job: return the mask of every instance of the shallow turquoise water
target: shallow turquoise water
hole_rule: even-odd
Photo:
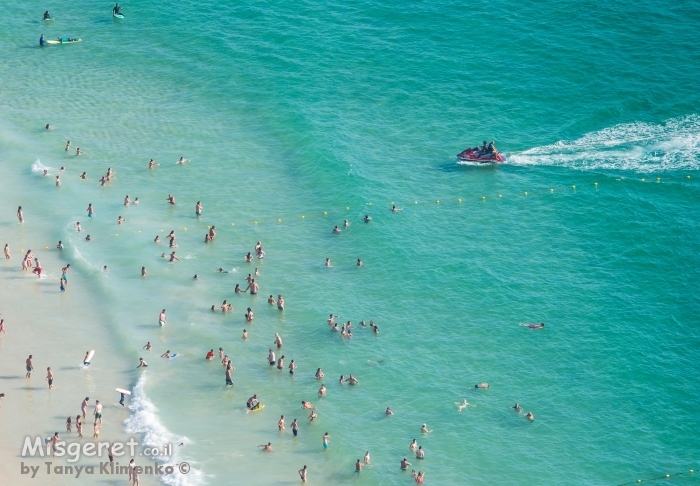
[[[166,479],[173,484],[230,484],[231,478],[268,484],[296,482],[295,470],[308,463],[312,479],[327,484],[404,484],[411,480],[397,468],[413,437],[424,447],[427,484],[615,484],[697,468],[699,301],[696,289],[700,243],[697,173],[700,160],[698,5],[693,3],[618,2],[614,7],[592,2],[543,5],[509,2],[392,4],[312,2],[223,5],[213,2],[182,2],[176,5],[125,4],[125,21],[112,21],[108,8],[79,0],[70,6],[49,2],[55,25],[40,25],[41,10],[12,0],[0,22],[0,90],[3,190],[44,226],[33,230],[38,241],[67,240],[66,258],[91,282],[128,367],[135,365],[146,340],[182,356],[164,363],[153,356],[130,427],[158,441],[189,438],[179,458],[190,461],[199,473]],[[455,164],[454,154],[484,139],[495,140],[510,162],[497,168]],[[382,330],[378,337],[358,327],[352,341],[342,341],[324,325],[330,311],[351,322],[374,319]],[[264,360],[276,331],[285,338],[284,354],[300,366],[295,377],[269,369]],[[309,425],[297,406],[302,399],[317,402],[314,369],[325,370],[329,394],[319,405],[318,422]],[[234,358],[234,389],[225,390],[222,368],[202,359],[207,350],[221,346]],[[176,229],[182,264],[167,265],[152,238]],[[259,298],[232,295],[257,264],[261,273]],[[40,33],[83,37],[82,44],[38,49]],[[280,413],[303,422],[299,439],[278,435],[275,425]],[[66,167],[61,188],[30,170],[37,157],[48,168]],[[245,400],[256,392],[267,406],[260,414],[244,415]],[[267,255],[263,262],[242,262],[257,240],[263,242]],[[370,449],[374,465],[353,478],[353,462]],[[265,303],[266,295],[282,293],[288,306],[283,314]],[[116,181],[102,189],[95,183],[110,166],[117,171]],[[85,244],[71,228],[77,219],[96,240]],[[62,151],[67,138],[88,153],[79,159]],[[211,314],[208,307],[232,300],[233,315]],[[532,424],[508,408],[517,402],[536,415]],[[209,224],[217,225],[218,240],[206,246],[202,240]],[[339,374],[358,376],[360,387],[338,386]],[[518,322],[547,322],[544,331],[527,331]],[[260,454],[254,446],[273,441],[275,456]],[[241,316],[248,305],[256,312],[255,324],[247,325]],[[171,320],[159,330],[157,313],[166,306]],[[345,218],[353,224],[339,236],[330,231]],[[3,228],[9,228],[15,207],[3,208]],[[453,403],[465,398],[475,405],[458,414]],[[125,194],[141,199],[140,206],[122,207]],[[95,205],[97,218],[84,222],[87,203]],[[470,389],[483,380],[493,387],[480,394]],[[200,221],[193,216],[198,199],[206,208]],[[332,435],[330,450],[320,447],[325,430]],[[236,274],[216,275],[217,267],[236,268]],[[175,208],[164,203],[168,192],[178,197]],[[678,476],[673,483],[694,483],[692,476]],[[435,432],[419,438],[424,421]],[[173,164],[182,155],[192,160],[185,167]],[[381,414],[387,405],[397,413],[390,419]],[[163,165],[146,171],[150,157]],[[148,267],[148,279],[138,277],[141,265]],[[240,342],[244,326],[251,339]],[[392,202],[405,211],[390,213]]]

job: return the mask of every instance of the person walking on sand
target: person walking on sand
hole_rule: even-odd
[[[96,402],[93,414],[94,414],[96,424],[99,420],[100,425],[102,422],[102,405],[99,400],[96,400]]]
[[[27,373],[26,374],[26,378],[30,378],[33,370],[33,363],[32,358],[34,357],[30,354],[26,361],[26,369]]]
[[[125,407],[125,394],[120,392],[120,397],[119,404],[123,407]]]
[[[4,319],[0,319],[0,333],[6,334],[6,331],[4,325]]]
[[[46,378],[48,382],[49,389],[51,389],[53,388],[53,384],[54,376],[52,372],[50,367],[47,367],[47,376]]]
[[[87,409],[89,401],[89,397],[86,397],[83,401],[81,405],[81,409],[82,415],[83,420],[87,419],[86,418]]]

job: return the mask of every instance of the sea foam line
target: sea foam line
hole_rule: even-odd
[[[168,430],[161,422],[157,414],[157,408],[146,396],[144,389],[147,380],[145,371],[132,390],[133,394],[129,408],[133,414],[124,421],[126,433],[141,434],[144,447],[152,447],[161,448],[167,444],[173,444],[173,455],[163,465],[173,465],[176,471],[171,474],[162,476],[162,480],[165,484],[173,486],[198,486],[205,483],[205,476],[201,471],[191,468],[187,474],[183,474],[178,471],[177,465],[183,461],[181,457],[179,444],[183,443],[186,445],[191,442],[185,437],[178,437]],[[153,459],[163,460],[162,456]],[[192,465],[189,459],[188,464]]]
[[[589,133],[575,140],[564,140],[548,145],[533,148],[520,153],[508,155],[508,163],[523,165],[554,165],[583,170],[628,170],[640,172],[647,172],[700,169],[700,116],[693,114],[682,117],[670,119],[660,124],[637,122],[621,124]]]

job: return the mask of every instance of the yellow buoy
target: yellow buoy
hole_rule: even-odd
[[[231,223],[231,226],[234,226],[234,223]]]
[[[576,187],[574,184],[572,187],[575,191]]]
[[[662,179],[658,177],[656,178],[657,182],[660,182],[661,180]]]
[[[303,215],[300,217],[303,219],[305,219],[305,216]]]
[[[440,201],[438,200],[435,201],[437,202],[435,203],[440,204]]]
[[[208,225],[205,227],[209,228],[212,226]]]
[[[395,204],[393,200],[390,204],[394,205]]]
[[[643,178],[640,180],[644,182],[645,180],[645,178]]]
[[[347,206],[346,205],[345,209],[348,210],[351,208]]]
[[[640,479],[638,479],[637,482],[640,483],[643,481]]]
[[[598,183],[596,182],[593,184],[596,186],[598,186]]]
[[[184,231],[188,231],[187,230],[186,226],[185,228],[183,228]]]
[[[370,206],[373,204],[370,202],[368,203],[366,204]]]
[[[282,221],[282,220],[278,218],[277,221],[279,223],[283,222]]]
[[[554,191],[554,189],[550,189],[550,193],[553,193]]]
[[[254,225],[257,225],[259,223],[256,221],[254,221]]]
[[[414,204],[418,204],[418,201],[414,201]]]
[[[668,474],[666,474],[665,477],[668,478],[671,476]]]
[[[687,175],[687,178],[689,179],[692,177],[689,175]]]
[[[503,197],[502,194],[499,194],[498,197]]]
[[[691,473],[694,473],[694,471],[695,470],[691,469],[690,468],[689,473],[693,474]]]
[[[486,198],[486,196],[482,196],[482,200],[485,200]]]
[[[528,194],[528,192],[524,192],[524,195],[527,196]]]
[[[462,203],[462,199],[461,198],[457,200],[459,201],[457,202]]]
[[[327,211],[324,211],[324,215],[327,215],[328,214]]]
[[[160,228],[160,232],[163,232],[165,230],[161,229]]]
[[[47,246],[44,248],[47,250],[50,248]]]

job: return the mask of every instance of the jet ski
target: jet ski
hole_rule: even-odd
[[[467,148],[456,156],[463,161],[468,161],[482,163],[500,163],[505,162],[505,157],[497,151],[487,152],[482,151],[477,148]]]

